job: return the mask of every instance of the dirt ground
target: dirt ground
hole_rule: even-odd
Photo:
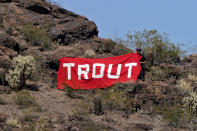
[[[104,110],[104,114],[98,116],[88,111],[90,105],[90,109],[94,108],[93,107],[93,101],[87,100],[89,96],[85,96],[80,98],[71,98],[67,96],[65,91],[58,90],[53,88],[49,88],[44,85],[38,91],[27,91],[36,98],[36,101],[41,108],[42,112],[37,112],[31,117],[35,118],[30,122],[36,122],[34,129],[47,130],[69,130],[69,124],[75,127],[80,130],[93,130],[94,126],[99,128],[95,130],[115,130],[119,131],[128,130],[137,130],[141,131],[148,130],[160,131],[171,130],[173,131],[178,129],[168,127],[167,123],[163,120],[161,115],[155,115],[146,113],[141,110],[133,114],[127,115],[120,111],[112,111]],[[24,114],[28,109],[20,109],[17,105],[13,103],[13,98],[18,93],[13,91],[9,94],[1,94],[1,98],[5,100],[6,104],[0,106],[0,114],[7,114],[8,118],[13,117],[19,120],[18,124],[19,126],[11,129],[30,129],[27,123],[23,120]],[[40,120],[44,120],[45,121],[40,124]],[[83,117],[78,119],[78,116]],[[92,124],[86,124],[90,122]]]

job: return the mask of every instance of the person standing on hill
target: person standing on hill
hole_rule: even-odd
[[[136,49],[136,53],[140,55],[142,58],[140,59],[141,71],[139,76],[138,79],[141,79],[143,82],[145,79],[145,68],[144,64],[148,62],[147,60],[146,62],[146,59],[142,53],[141,55],[141,50],[142,49],[138,48]]]

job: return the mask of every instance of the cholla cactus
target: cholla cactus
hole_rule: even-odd
[[[188,111],[191,115],[195,113],[197,113],[197,94],[193,92],[192,93],[191,91],[190,96],[186,97],[183,98],[183,102],[185,107],[186,107]]]
[[[11,87],[13,87],[17,89],[22,87],[26,87],[26,80],[30,78],[35,70],[36,69],[35,66],[35,60],[33,56],[20,56],[20,55],[16,57],[13,60],[12,67],[9,71],[9,73],[6,77],[6,79]]]

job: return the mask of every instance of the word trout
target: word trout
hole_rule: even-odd
[[[105,64],[99,63],[95,63],[91,66],[93,67],[92,70],[92,78],[102,78],[104,77],[104,73],[106,66]],[[78,80],[81,80],[82,78],[82,74],[84,77],[84,79],[90,79],[88,78],[88,74],[90,71],[90,65],[88,64],[81,64],[81,65],[79,64],[77,68],[78,72],[77,70]],[[123,65],[121,64],[118,64],[117,69],[115,74],[113,73],[112,75],[113,64],[109,64],[108,66],[107,73],[107,78],[112,79],[118,79],[120,76],[121,70]],[[71,80],[71,73],[72,67],[75,67],[75,63],[63,63],[63,68],[67,68],[67,79],[70,80]],[[127,77],[130,78],[131,78],[132,71],[132,67],[135,66],[137,66],[137,63],[126,63],[125,65],[124,63],[124,67],[128,69],[128,73]],[[96,74],[96,72],[98,73],[99,71],[99,74]]]

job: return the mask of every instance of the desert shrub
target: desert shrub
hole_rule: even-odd
[[[22,92],[17,92],[17,93],[13,98],[13,102],[17,105],[19,105],[19,108],[25,109],[26,108],[30,108],[34,111],[41,111],[41,108],[40,107],[33,96],[32,97],[28,91],[20,91]]]
[[[16,57],[13,60],[12,67],[9,71],[9,73],[6,77],[7,82],[8,80],[9,85],[15,89],[19,89],[23,87],[26,87],[26,80],[31,78],[33,73],[36,69],[35,68],[35,61],[33,56],[20,56],[20,55]]]
[[[133,106],[131,100],[128,96],[128,92],[132,91],[133,89],[133,88],[132,84],[128,83],[118,83],[116,84],[112,87],[108,89],[106,89],[102,91],[101,92],[102,105],[103,109],[108,110],[116,110],[123,111],[127,113],[130,113],[134,111]]]
[[[91,112],[91,109],[89,103],[83,102],[85,101],[80,101],[80,103],[78,103],[75,107],[74,109],[73,107],[72,113],[73,114],[69,116],[69,120],[71,121],[74,120],[83,121],[85,119],[90,119],[88,118],[88,114],[92,113]]]
[[[108,53],[112,52],[112,51],[114,48],[116,44],[117,43],[110,39],[105,39],[103,40],[105,52]]]
[[[74,96],[75,92],[76,91],[72,88],[66,85],[65,84],[65,88],[62,90],[65,91],[67,96],[72,98]]]
[[[170,126],[172,126],[176,128],[178,127],[179,128],[185,128],[193,130],[196,130],[197,129],[197,125],[196,120],[197,122],[197,118],[196,114],[191,114],[187,111],[183,105],[174,105],[172,106],[168,106],[154,107],[155,112],[163,115],[163,118],[166,120],[168,120]]]
[[[186,113],[185,112],[184,108],[180,105],[175,105],[171,106],[164,106],[158,107],[160,106],[154,107],[155,112],[156,112],[163,115],[164,119],[169,121],[169,125],[174,127],[185,128],[187,127],[187,125],[189,122],[191,118],[191,116]]]
[[[166,75],[162,69],[160,68],[162,67],[157,66],[153,66],[150,68],[152,75],[152,79],[151,77],[152,81],[159,81],[163,79],[164,77],[165,79],[165,75]]]
[[[85,52],[85,57],[90,58],[94,58],[96,54],[94,50],[90,49],[87,49]]]
[[[125,46],[125,45],[120,42],[111,40],[112,39],[104,39],[103,41],[104,45],[104,49],[106,53],[112,53],[114,55],[121,55],[126,54],[134,52],[133,51]]]
[[[38,115],[34,114],[36,113],[32,111],[25,111],[22,119],[23,119],[23,121],[27,122],[31,122],[38,118]]]
[[[192,81],[197,84],[197,76],[192,74],[188,74],[188,79]]]
[[[189,82],[184,79],[180,79],[179,82],[178,82],[181,89],[187,92],[192,92],[193,88],[190,82]]]
[[[112,49],[112,54],[115,55],[121,55],[128,54],[134,52],[130,49],[125,47],[124,45],[120,44],[116,44],[113,50]]]
[[[171,84],[176,84],[177,82],[178,77],[179,79],[180,74],[176,68],[174,67],[169,67],[166,65],[161,65],[157,66],[151,66],[150,68],[146,68],[147,71],[150,71],[151,77],[147,78],[150,79],[153,81],[167,81]]]
[[[5,105],[6,103],[6,102],[1,96],[0,98],[0,105]]]
[[[13,117],[9,117],[6,121],[6,124],[10,126],[15,128],[20,127],[19,120],[18,119]]]
[[[36,46],[41,46],[41,49],[44,50],[51,49],[53,45],[53,42],[51,38],[50,38],[45,30],[32,25],[25,25],[22,30],[22,32],[24,35],[25,39],[33,45]]]
[[[178,83],[180,88],[189,93],[195,92],[195,86],[197,83],[197,76],[190,74],[189,73],[185,79],[183,79],[183,78],[179,80],[179,82]]]

